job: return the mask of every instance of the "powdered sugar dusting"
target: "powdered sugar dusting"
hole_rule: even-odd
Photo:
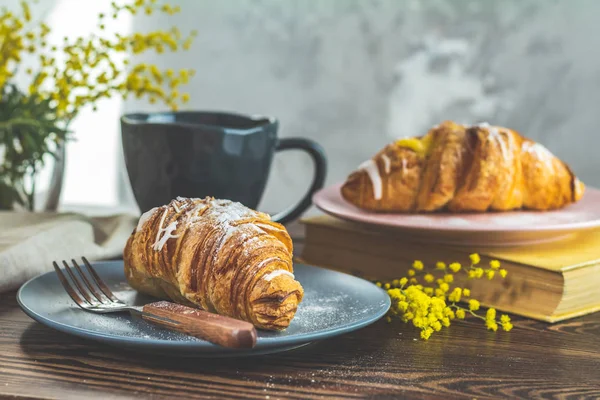
[[[355,307],[340,308],[340,304],[347,302],[349,295],[344,293],[334,293],[326,297],[314,298],[318,301],[305,301],[312,298],[310,289],[305,292],[305,300],[298,306],[298,310],[292,322],[310,330],[314,329],[320,325],[325,321],[331,320],[332,321],[343,319],[343,314],[348,313],[352,314]]]
[[[309,331],[326,328],[329,325],[343,324],[353,320],[359,319],[373,312],[377,304],[366,305],[357,298],[345,292],[331,290],[326,294],[323,292],[316,293],[311,287],[303,283],[305,290],[305,295],[304,299],[300,304],[290,327],[300,328],[303,331]]]
[[[220,238],[215,247],[213,253],[213,257],[216,258],[225,244],[235,235],[244,243],[244,251],[248,251],[248,246],[252,246],[255,241],[246,241],[245,239],[252,236],[258,236],[257,233],[265,232],[254,221],[258,219],[259,213],[239,203],[228,200],[209,199],[194,208],[190,212],[191,216],[188,220],[188,225],[203,219],[209,220],[220,233]],[[203,212],[201,217],[199,212]]]
[[[545,147],[541,144],[527,141],[522,144],[522,151],[531,153],[536,158],[542,162],[546,164],[550,171],[554,171],[553,163],[552,162],[554,155]]]
[[[491,138],[497,142],[501,150],[502,155],[504,160],[508,160],[509,155],[508,150],[503,138],[496,127],[489,127],[488,131],[490,135]]]

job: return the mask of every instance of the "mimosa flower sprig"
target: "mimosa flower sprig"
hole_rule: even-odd
[[[510,319],[507,315],[503,315],[497,320],[495,308],[489,308],[484,316],[477,313],[480,308],[480,304],[478,300],[470,298],[470,289],[453,286],[455,274],[462,273],[466,274],[469,279],[493,279],[497,277],[505,278],[508,272],[500,267],[499,261],[495,260],[490,261],[489,268],[480,267],[481,260],[479,254],[470,254],[471,265],[465,268],[459,263],[452,263],[448,265],[442,262],[438,262],[435,267],[429,270],[418,260],[414,262],[406,277],[388,282],[377,282],[377,285],[385,289],[393,302],[387,317],[389,323],[394,317],[398,317],[404,322],[411,322],[415,327],[420,329],[420,337],[426,341],[435,332],[449,326],[454,319],[465,319],[468,314],[484,321],[486,326],[489,330],[496,331],[499,326],[505,331],[510,331],[513,326]],[[464,307],[459,302],[468,299],[468,306]]]
[[[30,5],[36,1],[21,1],[19,10],[14,12],[5,7],[0,10],[0,113],[0,156],[5,155],[0,162],[0,207],[8,208],[16,202],[32,209],[33,187],[24,184],[24,177],[34,175],[43,165],[44,155],[53,154],[54,145],[68,140],[65,130],[71,120],[85,107],[96,108],[98,101],[115,96],[145,98],[152,104],[161,102],[173,110],[190,100],[190,95],[180,91],[180,87],[186,84],[194,74],[193,69],[161,70],[156,65],[130,62],[132,57],[147,52],[163,53],[190,49],[195,32],[184,35],[175,27],[168,30],[157,30],[145,33],[136,32],[131,34],[108,33],[107,27],[111,19],[117,19],[121,14],[148,15],[159,12],[171,15],[180,12],[180,8],[154,0],[132,0],[112,3],[110,13],[97,15],[97,32],[81,37],[65,37],[57,43],[50,43],[52,28],[42,22],[35,22]],[[18,71],[26,72],[31,78],[27,87],[17,87],[14,81]]]
[[[129,66],[129,56],[151,51],[161,54],[167,51],[189,50],[195,31],[184,37],[176,27],[166,31],[158,30],[147,33],[134,33],[130,35],[91,34],[85,37],[64,37],[62,44],[51,44],[47,41],[52,29],[43,23],[33,24],[28,1],[21,1],[22,13],[18,15],[6,10],[0,16],[0,36],[2,43],[0,50],[0,88],[13,77],[25,53],[38,53],[38,68],[28,67],[26,72],[33,75],[28,94],[53,99],[58,115],[68,119],[84,106],[90,104],[94,106],[98,100],[116,95],[142,97],[147,97],[151,103],[161,100],[173,110],[190,99],[188,94],[178,92],[179,86],[187,83],[194,71],[189,69],[161,71],[157,66],[140,63]],[[143,12],[149,15],[156,11],[167,13],[171,15],[180,11],[178,7],[172,7],[167,4],[159,4],[154,0],[137,0],[133,3],[121,5],[112,2],[113,13],[109,16],[98,14],[98,29],[104,33],[108,18],[117,19],[121,13],[137,14]]]

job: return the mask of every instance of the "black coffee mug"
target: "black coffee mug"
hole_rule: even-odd
[[[315,168],[312,183],[308,191],[298,204],[273,216],[273,220],[284,223],[294,220],[310,207],[313,194],[323,186],[326,174],[327,163],[323,148],[314,141],[301,138],[277,138],[278,122],[274,117],[248,116],[224,112],[193,112],[142,113],[128,114],[121,117],[122,140],[127,171],[136,201],[142,212],[167,203],[177,196],[202,198],[207,196],[239,202],[248,207],[256,209],[262,197],[271,167],[273,156],[276,151],[296,149],[306,151],[312,158]]]

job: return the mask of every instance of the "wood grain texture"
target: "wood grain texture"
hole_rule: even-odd
[[[258,399],[381,398],[453,399],[524,398],[580,399],[600,397],[600,313],[553,325],[515,318],[515,328],[509,333],[490,333],[477,321],[459,322],[436,334],[427,342],[417,340],[418,332],[399,321],[389,324],[382,320],[361,330],[286,353],[238,359],[186,359],[137,354],[53,331],[33,321],[18,309],[14,292],[0,295],[0,397],[80,399],[163,398],[254,398]]]
[[[165,301],[161,301],[147,304],[143,308],[142,318],[158,325],[209,341],[209,342],[232,348],[251,348],[255,346],[257,338],[257,333],[255,328],[251,323],[189,307]]]

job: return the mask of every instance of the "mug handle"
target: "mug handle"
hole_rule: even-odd
[[[276,151],[295,150],[302,150],[308,153],[312,158],[314,165],[314,174],[311,186],[299,203],[291,207],[272,216],[272,220],[284,224],[297,218],[311,206],[314,193],[323,187],[327,170],[327,163],[324,149],[317,143],[311,140],[303,138],[283,138],[278,140]]]

